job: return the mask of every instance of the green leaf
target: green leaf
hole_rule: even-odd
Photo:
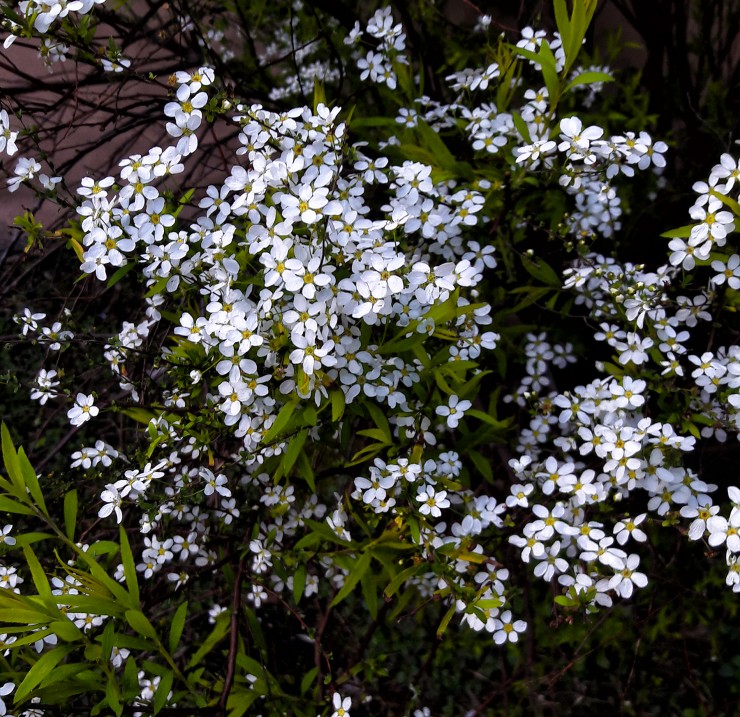
[[[296,569],[293,578],[293,597],[296,604],[299,603],[304,591],[306,583],[306,567],[304,564],[300,564]]]
[[[428,566],[422,563],[413,565],[396,574],[384,590],[384,594],[386,598],[391,598],[398,590],[405,583],[412,577],[418,573],[426,570]]]
[[[345,599],[354,589],[357,584],[368,569],[372,558],[370,550],[365,550],[357,560],[347,576],[342,587],[331,603],[331,607],[335,606]]]
[[[692,229],[697,225],[688,225],[664,232],[660,236],[664,238],[686,238],[690,237]]]
[[[152,419],[156,418],[156,414],[152,411],[136,407],[121,409],[121,413],[134,420],[145,425],[149,425]]]
[[[90,547],[87,552],[79,551],[77,554],[78,560],[86,565],[90,571],[90,579],[88,582],[90,587],[97,587],[99,592],[101,588],[116,598],[117,601],[121,603],[121,607],[135,609],[139,608],[137,602],[133,600],[131,595],[116,581],[111,578],[95,560],[93,550],[96,546],[100,546],[102,540]],[[112,546],[115,551],[118,547],[114,542]]]
[[[30,608],[16,607],[0,607],[0,623],[8,623],[32,626],[39,625],[46,625],[51,621],[49,615],[43,612],[34,610]]]
[[[83,634],[81,630],[75,626],[71,620],[65,618],[65,619],[53,621],[49,623],[49,627],[57,636],[59,638],[66,642],[75,642],[81,640],[83,636]]]
[[[40,597],[51,600],[52,596],[51,589],[46,574],[32,549],[30,545],[23,545],[23,551],[26,562],[31,572],[32,578],[37,591]]]
[[[114,621],[107,621],[101,637],[101,654],[106,659],[110,659],[111,653],[114,645],[115,629],[115,625]]]
[[[299,540],[294,547],[295,550],[300,550],[308,546],[314,545],[323,540],[335,543],[347,547],[351,545],[351,543],[338,537],[330,527],[324,523],[320,523],[312,520],[306,520],[305,524],[311,529],[311,533],[309,533]]]
[[[336,422],[340,420],[344,413],[346,402],[345,393],[340,389],[331,392],[332,417],[332,421]]]
[[[129,657],[126,661],[124,668],[121,684],[125,699],[129,699],[140,694],[140,687],[138,679],[138,667],[133,657]]]
[[[157,636],[154,628],[149,620],[141,611],[130,609],[125,612],[126,619],[129,624],[138,634],[155,640]]]
[[[557,104],[560,94],[560,85],[555,58],[547,41],[543,39],[541,44],[539,53],[542,75],[547,88],[550,101],[550,109],[554,108]]]
[[[139,604],[140,599],[139,594],[139,588],[134,557],[130,545],[126,531],[123,525],[119,525],[119,530],[120,552],[127,586],[132,599],[135,604]]]
[[[73,489],[65,494],[63,511],[64,517],[65,532],[70,541],[74,541],[74,536],[76,525],[76,521],[78,506],[78,498],[76,489]]]
[[[565,0],[554,0],[554,11],[558,33],[560,34],[562,43],[564,47],[568,46],[570,42],[571,29]]]
[[[375,579],[371,571],[366,571],[361,577],[361,585],[364,599],[371,617],[373,620],[377,619],[378,609],[378,598]]]
[[[442,620],[440,625],[437,630],[436,635],[439,640],[443,636],[447,629],[448,625],[456,611],[456,606],[454,600],[453,603],[445,614]]]
[[[381,408],[371,401],[368,401],[363,404],[369,413],[377,427],[382,431],[386,443],[393,443],[392,435],[389,423],[385,414]]]
[[[603,82],[609,82],[614,81],[614,77],[604,72],[590,71],[581,73],[577,76],[569,83],[565,89],[566,92],[578,86],[588,85]]]
[[[431,152],[435,160],[434,166],[435,166],[455,172],[458,168],[458,163],[456,158],[448,148],[437,132],[424,122],[419,120],[416,130],[420,135],[424,144]]]
[[[516,129],[521,137],[527,144],[531,144],[531,137],[526,123],[518,112],[514,111],[512,113],[512,119]]]
[[[263,437],[262,441],[265,443],[269,443],[273,441],[287,425],[295,410],[298,404],[298,400],[294,400],[283,405],[270,428]]]
[[[305,694],[316,679],[318,672],[318,667],[314,667],[306,673],[302,679],[300,689],[301,696]]]
[[[123,706],[121,702],[121,698],[120,689],[114,673],[110,671],[106,684],[106,689],[105,694],[108,707],[119,717],[123,711]]]
[[[107,287],[111,288],[123,278],[132,270],[137,266],[137,262],[130,262],[125,264],[118,268],[110,278],[107,283]]]
[[[169,669],[161,678],[154,697],[153,704],[153,711],[156,716],[164,707],[167,703],[170,691],[172,687],[174,679],[174,673]]]
[[[710,189],[710,194],[717,199],[730,208],[736,216],[740,217],[740,204],[736,201],[730,197],[717,191],[714,189]]]
[[[562,282],[555,271],[546,263],[542,260],[536,261],[531,260],[526,256],[522,256],[522,263],[526,271],[534,278],[547,285],[557,288],[561,288]]]
[[[173,617],[170,629],[168,643],[168,647],[171,654],[174,654],[178,647],[185,623],[188,605],[187,601],[179,606]]]
[[[575,601],[568,597],[563,595],[555,596],[554,601],[555,603],[564,607],[572,607],[577,604]]]
[[[18,459],[24,482],[37,505],[41,510],[44,515],[49,516],[36,473],[27,457],[23,448],[21,447],[18,452]]]
[[[489,460],[488,460],[476,450],[469,450],[466,454],[470,457],[478,471],[488,483],[493,483],[493,471]]]
[[[303,429],[290,440],[287,451],[285,453],[282,462],[283,471],[286,475],[289,474],[302,450],[308,435],[308,429]]]
[[[314,85],[313,102],[314,114],[317,110],[319,104],[327,105],[325,89],[323,82],[317,77],[319,76],[314,76]]]
[[[18,502],[7,496],[3,495],[0,498],[0,511],[25,515],[35,515],[34,511],[29,507]]]
[[[14,698],[14,703],[17,704],[24,700],[54,669],[75,647],[72,645],[59,646],[41,655],[41,656],[30,669],[16,691]]]
[[[474,417],[498,429],[507,429],[511,424],[510,420],[506,419],[502,421],[494,418],[485,412],[474,409],[470,409],[466,411],[466,416]]]
[[[16,495],[17,499],[26,495],[26,488],[17,454],[7,427],[4,422],[0,427],[0,431],[2,435],[2,448],[4,464],[9,477],[16,490],[20,495]]]
[[[204,657],[223,639],[230,630],[231,622],[230,613],[226,612],[218,614],[213,630],[191,658],[188,664],[189,669],[199,664]]]

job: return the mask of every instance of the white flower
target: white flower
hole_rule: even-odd
[[[433,517],[441,517],[441,508],[446,508],[450,506],[450,502],[446,497],[448,491],[439,491],[435,492],[434,487],[427,485],[420,489],[415,499],[423,504],[419,507],[419,512],[424,515],[430,515]]]
[[[331,717],[350,717],[349,709],[351,708],[351,697],[343,697],[338,693],[334,693],[332,700],[334,711]]]
[[[493,638],[496,644],[500,645],[506,642],[518,642],[519,633],[525,632],[527,626],[525,621],[522,620],[512,621],[512,612],[507,610],[500,617],[500,619],[494,619],[493,624],[494,631]]]
[[[16,544],[16,539],[10,535],[10,531],[13,529],[13,525],[7,524],[0,532],[0,543],[8,546],[12,546]]]
[[[68,411],[68,415],[71,425],[76,426],[80,426],[91,418],[97,416],[99,412],[98,407],[94,406],[94,397],[91,395],[86,395],[82,393],[78,393],[76,399],[76,404]]]
[[[0,689],[0,715],[7,715],[7,709],[2,697],[5,697],[11,694],[15,688],[15,684],[12,682],[6,682]]]
[[[98,513],[99,518],[104,518],[115,512],[117,523],[122,523],[122,512],[121,510],[122,498],[116,486],[112,484],[107,484],[106,489],[101,492],[101,498],[104,502]]]
[[[447,424],[449,428],[456,428],[463,416],[465,411],[471,408],[472,404],[468,399],[460,401],[457,395],[452,395],[449,400],[448,405],[438,406],[435,411],[437,415],[447,418]]]

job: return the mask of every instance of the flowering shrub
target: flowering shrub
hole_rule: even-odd
[[[434,81],[446,88],[434,98],[423,94],[424,70],[407,47],[409,28],[383,6],[348,28],[292,3],[286,31],[276,7],[256,57],[273,86],[262,102],[238,96],[220,73],[233,56],[229,9],[211,17],[172,15],[180,31],[200,40],[202,56],[172,72],[160,88],[162,140],[70,185],[20,112],[0,112],[0,150],[9,157],[7,191],[25,190],[62,209],[61,229],[47,232],[30,211],[16,220],[30,244],[64,237],[91,305],[115,291],[125,305],[76,316],[76,306],[22,305],[14,316],[19,336],[46,356],[26,387],[31,399],[71,425],[63,485],[38,471],[4,426],[0,507],[17,518],[2,532],[3,695],[21,715],[54,714],[55,706],[96,714],[333,714],[430,714],[422,696],[411,695],[392,709],[374,692],[383,668],[373,664],[370,645],[377,627],[432,610],[438,638],[458,624],[479,634],[488,651],[523,638],[533,627],[519,600],[530,576],[551,586],[551,608],[566,619],[610,607],[651,584],[642,564],[652,532],[670,531],[726,552],[728,587],[740,592],[740,487],[713,483],[692,460],[702,445],[727,441],[740,425],[740,350],[717,342],[711,321],[737,305],[740,259],[729,242],[739,210],[737,160],[725,153],[696,192],[689,225],[666,233],[666,264],[648,267],[612,253],[626,212],[659,186],[668,146],[638,125],[608,126],[588,111],[613,78],[607,68],[578,62],[596,2],[555,0],[556,33],[524,28],[520,37],[490,39],[486,51]],[[158,75],[126,54],[126,38],[101,36],[127,10],[95,8],[91,1],[7,6],[7,54],[26,38],[49,64],[66,61],[145,83]],[[350,76],[381,99],[341,102],[341,86]],[[289,666],[277,647],[286,634],[300,646]],[[365,633],[349,650],[324,635]],[[492,19],[482,16],[475,31],[485,33]],[[327,44],[306,40],[317,27]],[[313,102],[301,101],[309,82]],[[292,66],[272,65],[290,55]]]

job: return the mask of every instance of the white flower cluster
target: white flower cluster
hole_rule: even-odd
[[[548,580],[554,578],[580,595],[585,604],[610,605],[612,593],[628,598],[634,588],[648,584],[645,575],[637,570],[640,555],[622,550],[629,540],[644,541],[647,537],[638,527],[650,513],[661,518],[671,511],[692,521],[687,532],[691,540],[707,539],[712,548],[726,544],[729,569],[727,584],[740,593],[737,562],[740,544],[735,538],[740,488],[728,486],[732,507],[729,518],[722,517],[711,496],[718,487],[701,479],[684,461],[699,437],[726,441],[727,432],[740,430],[740,347],[734,345],[692,354],[689,342],[702,323],[713,320],[709,308],[714,297],[709,293],[671,298],[670,289],[678,270],[666,265],[648,273],[643,266],[620,263],[597,254],[589,254],[566,273],[565,286],[576,290],[580,302],[600,325],[594,337],[610,346],[624,373],[603,377],[564,393],[543,393],[552,384],[550,366],[556,356],[542,336],[528,352],[527,376],[516,400],[524,407],[524,397],[539,397],[541,409],[521,435],[519,449],[525,455],[511,464],[518,478],[507,504],[532,511],[534,517],[512,541],[522,549],[522,559],[536,562],[535,573]],[[736,193],[737,162],[725,154],[712,171],[709,182],[694,185],[701,197],[690,213],[699,223],[687,229],[697,248],[708,242],[722,247],[733,226],[731,212],[719,212],[720,200],[713,206],[714,222],[695,208],[713,201],[709,188],[725,197]],[[672,423],[653,419],[646,411],[655,392],[654,365],[665,380],[675,381],[675,390],[687,396],[687,413],[698,417],[703,427],[692,436],[682,436]],[[647,512],[635,517],[625,516],[610,528],[592,517],[595,507],[607,500],[623,501],[642,491]],[[740,260],[734,253],[729,259],[713,261],[713,285],[728,284],[733,291],[734,271]],[[674,259],[677,239],[671,240],[671,265],[682,263]]]
[[[696,266],[696,262],[708,260],[713,251],[726,245],[727,237],[735,228],[733,213],[724,208],[722,197],[728,197],[733,191],[736,196],[740,180],[740,168],[736,159],[729,154],[723,154],[719,163],[711,171],[707,182],[696,182],[693,187],[697,195],[696,201],[689,211],[690,218],[698,223],[692,226],[688,237],[674,237],[669,244],[671,251],[670,264],[690,271]],[[733,254],[725,262],[716,258],[711,265],[718,273],[714,278],[714,283],[718,285],[727,280],[732,289],[736,289],[740,284],[735,274],[740,261],[740,256]]]
[[[116,177],[84,178],[78,190],[84,252],[81,270],[101,280],[135,262],[149,289],[145,319],[124,323],[103,354],[151,439],[146,465],[128,468],[102,490],[98,516],[121,523],[128,506],[139,503],[145,545],[135,569],[148,579],[165,569],[174,590],[186,584],[192,567],[211,569],[219,558],[210,542],[215,526],[229,526],[248,504],[261,511],[249,540],[250,600],[257,608],[274,594],[293,591],[295,578],[272,571],[309,521],[319,521],[350,547],[352,524],[344,496],[328,507],[314,491],[303,501],[289,481],[268,473],[264,462],[277,455],[296,462],[306,439],[317,445],[328,431],[320,416],[351,409],[378,426],[359,433],[381,446],[363,445],[358,455],[373,463],[354,477],[350,497],[373,518],[386,513],[396,526],[409,525],[420,562],[407,583],[448,600],[472,629],[488,631],[496,643],[514,642],[527,626],[508,609],[507,570],[487,548],[485,531],[517,525],[511,541],[540,579],[557,582],[575,602],[595,609],[648,584],[631,541],[643,543],[651,513],[661,518],[673,510],[691,521],[688,537],[728,546],[729,583],[740,592],[740,488],[729,488],[733,509],[726,520],[709,496],[718,489],[683,464],[697,439],[651,413],[651,364],[670,380],[690,377],[688,409],[706,419],[702,436],[724,440],[726,431],[740,426],[740,348],[733,346],[692,354],[689,330],[710,319],[710,293],[672,299],[669,292],[679,264],[687,270],[725,244],[734,220],[720,205],[736,186],[738,164],[727,154],[698,191],[688,243],[672,244],[671,265],[651,271],[591,253],[567,271],[564,283],[615,355],[616,370],[570,391],[556,392],[554,375],[575,360],[573,345],[530,332],[524,349],[527,375],[508,400],[520,409],[537,400],[540,410],[518,437],[519,458],[509,463],[514,478],[504,499],[462,487],[463,463],[459,452],[435,444],[465,420],[497,421],[445,384],[444,370],[466,369],[499,342],[489,304],[473,302],[485,270],[497,267],[493,248],[470,234],[483,223],[488,180],[461,185],[440,178],[429,165],[351,144],[338,107],[299,107],[279,113],[254,105],[236,107],[239,145],[221,183],[208,186],[185,221],[169,196],[168,183],[197,152],[206,114],[226,114],[232,105],[210,97],[215,73],[206,67],[175,74],[174,99],[163,107],[171,145],[125,158]],[[473,151],[499,157],[521,173],[552,171],[576,203],[568,222],[571,233],[610,236],[618,229],[622,208],[611,180],[663,165],[666,146],[643,132],[612,136],[572,115],[551,126],[547,89],[526,90],[520,108],[503,113],[492,102],[442,104],[421,96],[415,108],[401,108],[396,122],[410,132],[424,122],[436,131],[460,123]],[[364,79],[396,88],[398,64],[404,64],[405,35],[387,7],[376,12],[364,29],[375,48],[357,60]],[[169,368],[147,371],[148,391],[166,409],[154,415],[139,404],[139,390],[126,367],[151,345],[158,330],[165,346],[156,358]],[[500,78],[500,68],[494,63],[453,73],[447,79],[456,92],[486,92]],[[322,581],[340,589],[349,570],[326,555],[310,565],[304,594],[315,594]],[[73,468],[107,468],[121,456],[101,439],[73,453]],[[38,331],[43,316],[26,309],[17,323],[54,349],[70,339],[59,323]],[[714,261],[710,287],[740,288],[740,255]],[[180,415],[206,414],[232,453],[188,432]],[[78,427],[99,413],[93,396],[79,392],[67,418]],[[56,371],[40,371],[31,396],[43,402],[58,395]],[[644,510],[623,512],[608,526],[600,510],[644,493]],[[22,160],[10,189],[41,171],[36,160]],[[0,150],[16,151],[7,115],[0,114]],[[518,46],[534,51],[547,36],[526,27]],[[302,422],[289,438],[274,429],[300,414]],[[565,54],[557,36],[550,46],[561,70]],[[316,477],[308,460],[297,465],[310,486]],[[335,712],[347,715],[349,698],[334,695]],[[11,568],[0,579],[13,589],[20,580]],[[92,616],[74,615],[84,630],[96,626]],[[355,46],[364,34],[358,23],[346,43]],[[265,55],[291,40],[292,26]],[[377,454],[395,444],[406,447],[383,458]],[[444,564],[438,572],[423,571],[434,560]],[[225,609],[214,604],[211,619]]]
[[[388,6],[377,10],[366,26],[364,32],[372,38],[371,42],[376,45],[375,49],[368,51],[366,55],[358,54],[356,61],[358,69],[361,71],[360,80],[370,79],[373,83],[384,84],[392,90],[397,87],[397,76],[393,62],[408,66],[408,59],[404,53],[406,36],[401,24],[394,24],[391,8]],[[345,44],[355,46],[362,40],[363,31],[358,21],[353,29],[345,40]]]

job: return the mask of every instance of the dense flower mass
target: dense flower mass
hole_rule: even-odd
[[[32,401],[66,408],[72,470],[86,476],[63,500],[63,528],[55,527],[57,562],[42,566],[30,546],[48,535],[5,525],[0,544],[23,549],[30,577],[4,553],[0,576],[6,607],[28,617],[28,626],[0,636],[9,666],[2,698],[20,686],[18,701],[49,696],[27,665],[58,664],[78,647],[101,671],[107,709],[226,706],[232,689],[249,703],[280,693],[275,677],[243,647],[245,620],[253,637],[271,607],[286,607],[315,649],[315,665],[301,687],[301,700],[316,682],[316,704],[335,717],[348,717],[357,702],[340,690],[352,673],[339,677],[301,610],[310,598],[330,611],[360,592],[374,620],[380,599],[441,603],[447,611],[438,634],[454,622],[487,635],[493,645],[515,644],[527,630],[513,571],[550,583],[560,608],[595,612],[648,587],[647,544],[659,524],[726,552],[727,586],[740,593],[740,487],[706,480],[693,459],[706,441],[724,442],[740,428],[740,347],[706,340],[706,329],[740,288],[740,259],[731,242],[740,208],[738,160],[726,153],[695,190],[689,226],[666,233],[666,264],[650,267],[596,251],[620,234],[630,183],[661,175],[668,146],[640,128],[608,128],[589,120],[592,100],[611,77],[606,68],[579,67],[575,60],[585,33],[561,24],[554,36],[527,26],[513,44],[501,43],[496,61],[457,69],[443,77],[448,103],[423,95],[404,26],[387,6],[353,26],[330,59],[309,61],[316,47],[295,45],[301,2],[290,22],[259,48],[262,71],[285,52],[294,58],[292,71],[276,71],[270,104],[237,99],[216,66],[183,67],[169,76],[158,122],[166,141],[123,157],[105,174],[84,177],[71,189],[10,113],[0,110],[0,154],[23,155],[8,166],[7,190],[26,188],[64,208],[83,282],[100,289],[126,285],[136,299],[112,335],[77,330],[74,304],[56,317],[22,306],[14,317],[20,337],[43,348],[47,361],[28,381]],[[74,28],[96,3],[78,1],[50,4],[19,2],[4,49],[21,35],[45,41],[55,27]],[[8,511],[52,522],[32,467],[3,434],[9,479],[0,481]],[[343,52],[361,87],[398,93],[391,116],[362,118],[327,96],[344,77]],[[570,303],[560,314],[587,327],[600,360],[583,359],[582,340],[538,325],[532,309],[555,312],[563,295]],[[235,139],[218,143],[222,162],[201,187],[190,183],[206,153],[204,141],[218,130]],[[228,671],[206,689],[203,658],[231,632]],[[98,384],[63,367],[76,342],[85,342]],[[106,73],[141,72],[111,40],[99,64]],[[187,614],[198,642],[188,663],[178,652]],[[149,619],[139,595],[149,588],[168,611]],[[97,521],[75,533],[78,491]],[[550,267],[551,242],[564,246],[568,266]],[[302,99],[306,79],[316,80],[314,103]],[[486,32],[492,17],[480,17],[475,32]],[[214,31],[207,37],[215,48],[227,37]],[[539,201],[556,218],[546,227]],[[581,382],[568,383],[577,362]],[[25,717],[45,712],[28,706]]]

